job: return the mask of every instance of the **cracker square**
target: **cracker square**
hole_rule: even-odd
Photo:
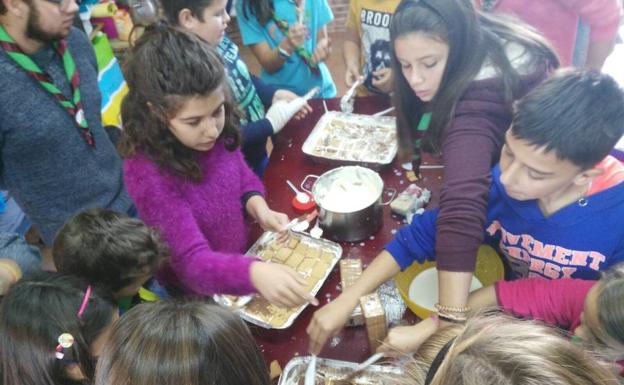
[[[273,259],[282,263],[284,263],[292,254],[292,250],[288,248],[282,248],[278,250],[277,251],[274,256]]]
[[[299,240],[297,239],[298,238],[292,237],[288,239],[287,247],[290,249],[295,249],[299,243]]]
[[[321,249],[317,247],[314,246],[310,246],[307,253],[306,252],[306,256],[311,257],[309,258],[319,259],[321,255]]]
[[[309,246],[303,243],[301,241],[294,250],[294,252],[304,255],[306,255],[308,251]]]
[[[311,272],[311,276],[317,279],[317,280],[323,278],[327,272],[328,268],[329,268],[329,264],[324,262],[325,261],[319,261],[314,267]]]
[[[302,273],[306,273],[310,272],[318,260],[313,258],[305,258],[299,265],[297,268],[298,271]]]
[[[304,254],[300,254],[295,251],[290,256],[286,261],[285,264],[293,268],[293,269],[297,269],[297,268],[304,258]]]

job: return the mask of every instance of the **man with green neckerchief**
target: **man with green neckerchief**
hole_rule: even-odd
[[[45,244],[50,245],[57,230],[71,215],[88,207],[105,207],[134,215],[134,207],[123,186],[121,161],[101,124],[100,99],[97,82],[97,65],[92,47],[84,33],[72,27],[78,8],[76,0],[0,0],[0,119],[0,188],[8,190],[37,228]]]

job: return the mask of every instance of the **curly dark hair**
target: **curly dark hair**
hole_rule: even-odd
[[[169,171],[173,174],[185,177],[196,182],[201,180],[202,172],[196,159],[198,152],[185,146],[171,133],[168,124],[188,99],[197,96],[208,96],[221,86],[225,95],[225,126],[220,138],[224,139],[226,148],[232,152],[240,145],[240,135],[238,127],[240,118],[227,85],[225,69],[219,55],[206,43],[196,36],[180,31],[161,22],[147,28],[144,34],[137,41],[124,65],[124,74],[129,90],[122,103],[121,112],[124,129],[119,145],[119,150],[123,158],[132,157],[137,150],[143,152],[160,167]]]
[[[105,208],[92,208],[79,213],[68,220],[57,233],[52,249],[54,262],[59,272],[78,276],[109,290],[114,294],[135,282],[140,277],[155,273],[168,256],[169,252],[155,229],[149,227],[141,220]]]

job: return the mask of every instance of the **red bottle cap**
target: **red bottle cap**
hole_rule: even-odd
[[[306,203],[301,200],[297,199],[297,196],[293,197],[291,204],[295,209],[296,210],[300,212],[306,212],[311,210],[315,208],[316,204],[312,197],[308,192],[303,193],[309,197],[309,199]]]

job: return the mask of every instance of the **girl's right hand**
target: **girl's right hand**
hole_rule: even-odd
[[[290,26],[288,31],[287,38],[289,42],[293,47],[297,47],[302,46],[305,42],[308,32],[306,27],[302,23],[296,22]]]
[[[257,261],[251,264],[250,271],[251,282],[256,289],[265,299],[274,304],[283,307],[296,307],[308,302],[315,306],[318,306],[318,300],[308,292],[305,289],[306,282],[304,278],[291,268],[280,264]]]
[[[314,355],[318,355],[321,351],[327,340],[332,336],[338,333],[347,322],[356,304],[346,298],[339,296],[338,298],[319,309],[315,312],[309,325],[306,331],[310,338],[309,345],[309,352]]]
[[[437,326],[429,323],[428,319],[427,319],[417,324],[408,326],[400,326],[390,329],[386,338],[376,351],[379,352],[392,352],[411,353],[416,352],[423,343],[437,331]]]
[[[346,86],[350,88],[360,77],[359,71],[357,67],[347,67],[345,78],[345,80]]]

